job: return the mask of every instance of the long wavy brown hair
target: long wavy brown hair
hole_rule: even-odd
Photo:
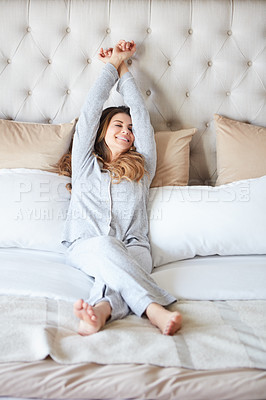
[[[118,107],[109,107],[103,110],[100,120],[99,127],[97,131],[93,154],[103,163],[104,167],[110,171],[112,183],[119,183],[123,179],[139,182],[147,172],[145,169],[145,159],[141,154],[137,152],[134,145],[126,152],[121,154],[118,159],[111,161],[111,152],[105,141],[106,132],[113,116],[119,113],[123,113],[130,116],[130,109],[125,106],[120,106]],[[69,152],[62,156],[57,164],[58,174],[71,177],[72,168],[71,167],[71,158],[73,141],[73,137],[69,148]],[[67,189],[71,192],[72,187],[70,183],[66,185]]]

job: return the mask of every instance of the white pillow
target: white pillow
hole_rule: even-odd
[[[150,189],[149,210],[149,231],[153,261],[155,267],[175,261],[194,257],[195,255],[204,256],[217,254],[222,255],[266,254],[266,176],[260,178],[244,180],[216,187],[196,186],[177,187],[172,186],[155,188]]]
[[[65,248],[61,243],[61,235],[69,204],[70,195],[65,186],[71,179],[54,173],[38,170],[19,168],[21,169],[0,169],[0,221],[1,225],[0,234],[0,247],[15,247],[44,250],[65,253]]]

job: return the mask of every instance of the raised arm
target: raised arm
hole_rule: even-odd
[[[77,124],[73,142],[72,157],[72,181],[74,181],[76,176],[82,171],[86,163],[92,155],[93,150],[100,118],[102,113],[104,103],[108,98],[111,90],[118,78],[117,70],[113,64],[109,63],[104,66],[104,67],[99,77],[89,91],[87,98],[82,108]]]
[[[127,69],[124,63],[118,68],[120,79],[117,86],[117,90],[123,97],[125,103],[130,109],[131,116],[134,136],[135,136],[135,140],[134,144],[137,151],[145,157],[146,164],[146,168],[150,175],[150,179],[152,179],[155,173],[156,165],[156,147],[153,128],[150,122],[150,117],[141,93],[131,73]]]
[[[103,69],[101,74],[92,87],[89,92],[85,103],[82,108],[80,116],[77,124],[73,142],[72,155],[72,184],[75,180],[77,175],[84,170],[86,163],[90,162],[93,156],[92,154],[99,124],[100,119],[105,101],[109,98],[110,91],[118,79],[118,74],[117,70],[123,61],[134,53],[135,49],[135,45],[133,41],[128,43],[125,46],[124,41],[120,41],[115,47],[105,50],[101,49],[97,57],[106,64]]]

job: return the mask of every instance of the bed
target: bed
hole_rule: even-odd
[[[260,0],[0,0],[0,263],[0,399],[149,399],[168,400],[217,399],[266,400],[266,168],[265,35],[266,1]],[[82,103],[90,86],[103,67],[96,54],[101,47],[108,47],[121,38],[137,41],[137,52],[127,63],[141,90],[151,116],[157,147],[157,171],[150,190],[149,211],[149,230],[154,268],[152,275],[158,284],[177,297],[178,302],[169,307],[183,312],[182,330],[172,337],[163,336],[145,319],[131,315],[120,321],[110,322],[99,334],[84,338],[77,334],[77,321],[72,312],[73,300],[88,296],[92,282],[85,274],[65,263],[65,254],[60,238],[70,198],[66,186],[72,179],[57,173],[56,162],[68,151]],[[114,88],[106,105],[121,104],[121,98]]]

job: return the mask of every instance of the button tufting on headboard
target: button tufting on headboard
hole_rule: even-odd
[[[237,120],[246,121],[259,125],[266,125],[265,75],[266,67],[265,24],[266,0],[245,1],[241,0],[152,0],[100,0],[1,0],[0,27],[0,118],[12,118],[16,120],[51,123],[59,123],[69,121],[78,116],[88,90],[101,70],[102,64],[97,57],[98,49],[113,46],[118,39],[135,40],[137,47],[136,53],[127,63],[143,93],[155,130],[174,130],[193,127],[198,129],[191,142],[190,184],[214,184],[216,177],[215,130],[213,119],[215,112]],[[122,100],[114,88],[106,105],[121,104]]]

